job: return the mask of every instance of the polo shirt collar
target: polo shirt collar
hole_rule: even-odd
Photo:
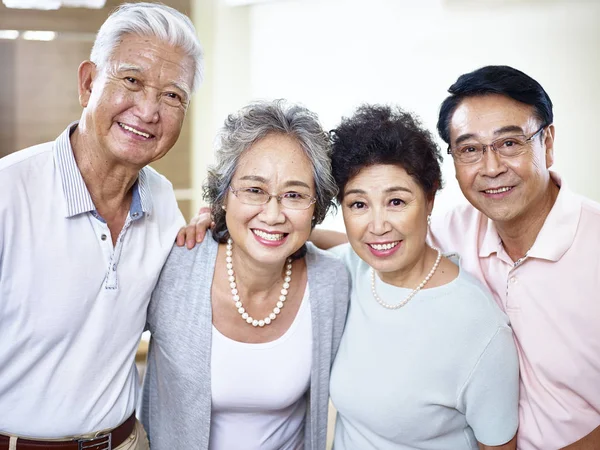
[[[74,157],[70,139],[71,134],[78,124],[78,120],[70,124],[54,142],[54,156],[57,167],[61,177],[66,209],[65,213],[65,217],[72,217],[84,213],[97,211]],[[140,172],[137,180],[133,187],[134,190],[132,204],[130,210],[131,214],[137,213],[137,216],[141,216],[141,213],[150,214],[153,206],[152,198],[149,186],[147,171],[151,169],[144,167]]]
[[[561,188],[554,204],[543,225],[533,245],[526,255],[531,257],[553,261],[558,261],[571,246],[574,240],[581,214],[581,198],[572,192],[556,172],[550,171],[551,180]],[[487,257],[494,253],[501,255],[505,253],[494,223],[483,216],[485,221],[487,222],[479,252],[479,257]]]

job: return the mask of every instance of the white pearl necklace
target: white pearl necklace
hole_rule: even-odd
[[[228,239],[226,249],[226,263],[228,278],[230,285],[232,297],[235,306],[238,312],[245,321],[255,327],[263,327],[270,324],[274,320],[281,311],[287,298],[288,290],[290,286],[292,271],[292,259],[288,257],[286,264],[286,269],[284,281],[280,293],[279,299],[272,311],[268,316],[261,320],[256,320],[247,313],[240,299],[233,270],[232,257],[232,239]]]
[[[432,268],[424,280],[420,283],[418,287],[413,290],[404,300],[397,304],[393,305],[388,304],[381,300],[376,291],[375,284],[375,270],[371,267],[371,283],[372,293],[375,299],[379,304],[385,308],[390,309],[398,309],[406,305],[427,283],[431,278],[435,272],[441,260],[442,254],[440,250],[436,248],[433,249],[437,251],[437,257],[435,262]]]

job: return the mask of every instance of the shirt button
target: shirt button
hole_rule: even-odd
[[[514,284],[517,282],[517,278],[513,276],[513,277],[510,278],[510,282]]]
[[[107,239],[107,235],[106,234],[102,234],[101,236],[101,240],[105,241]]]
[[[135,212],[135,214],[134,212],[132,216],[134,217],[138,217],[139,213],[137,212]]]

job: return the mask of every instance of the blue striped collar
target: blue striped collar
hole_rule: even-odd
[[[74,157],[70,139],[70,135],[77,125],[79,121],[75,121],[69,125],[61,135],[54,141],[54,158],[58,168],[62,181],[63,191],[66,204],[66,217],[71,217],[88,212],[95,212],[96,209]],[[134,185],[133,199],[130,210],[130,214],[134,217],[139,217],[141,212],[147,214],[151,213],[153,204],[148,181],[147,169],[145,166],[139,173],[138,179]]]

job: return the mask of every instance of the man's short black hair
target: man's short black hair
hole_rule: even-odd
[[[533,106],[536,115],[540,122],[540,126],[546,126],[553,123],[553,107],[551,99],[541,85],[535,80],[521,71],[508,66],[486,66],[471,72],[460,76],[457,80],[448,90],[451,95],[445,99],[441,106],[437,125],[437,129],[440,136],[446,143],[450,144],[450,131],[449,126],[453,113],[462,100],[469,97],[493,94],[503,95],[525,104]]]

